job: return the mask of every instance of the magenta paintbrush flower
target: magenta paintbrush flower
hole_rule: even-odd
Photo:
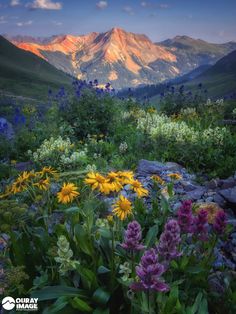
[[[156,249],[158,254],[166,261],[169,261],[180,256],[181,254],[178,250],[178,246],[181,240],[180,235],[180,228],[177,221],[173,219],[171,219],[165,224],[165,228],[163,233],[161,234],[159,243]]]
[[[142,233],[140,224],[136,221],[132,221],[134,222],[129,223],[126,231],[125,232],[125,236],[124,243],[121,244],[122,247],[127,250],[131,250],[136,251],[144,249],[144,247],[140,242],[142,238]]]
[[[208,213],[206,209],[202,209],[198,212],[197,216],[194,219],[194,231],[195,235],[196,235],[203,241],[207,241],[208,239],[208,223],[207,225],[208,219]]]
[[[213,226],[214,231],[219,234],[220,234],[224,233],[226,226],[226,215],[224,211],[222,210],[217,212]]]
[[[145,252],[141,259],[141,260],[140,264],[136,267],[136,273],[139,279],[139,281],[131,284],[131,289],[135,291],[154,291],[165,292],[169,290],[169,286],[161,279],[161,275],[165,272],[165,267],[161,264],[158,261],[158,257],[154,249],[150,249]]]
[[[177,213],[178,215],[178,223],[180,227],[182,232],[187,233],[193,233],[193,224],[194,218],[192,212],[192,201],[190,200],[184,200]]]

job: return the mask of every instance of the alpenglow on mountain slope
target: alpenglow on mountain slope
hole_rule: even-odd
[[[0,91],[8,92],[23,96],[32,96],[36,97],[43,96],[47,96],[47,92],[49,88],[59,88],[63,85],[65,86],[70,84],[71,78],[66,74],[60,71],[44,60],[31,53],[18,48],[1,36],[0,37]]]
[[[44,59],[59,69],[72,75],[80,79],[92,80],[96,78],[101,83],[111,82],[115,88],[121,88],[129,86],[136,86],[146,84],[156,84],[182,75],[202,65],[209,64],[213,64],[219,59],[236,48],[236,43],[216,44],[211,44],[201,40],[197,40],[184,36],[178,36],[171,40],[167,40],[160,43],[153,43],[147,36],[133,33],[127,32],[119,28],[114,28],[106,33],[91,33],[87,35],[77,36],[68,35],[54,36],[49,40],[42,41],[30,40],[23,41],[20,37],[12,39],[12,42],[20,48],[30,51],[35,54]]]

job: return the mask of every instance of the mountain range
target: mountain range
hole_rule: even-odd
[[[19,48],[29,51],[48,62],[58,69],[80,79],[91,80],[98,79],[101,84],[111,82],[112,86],[116,88],[133,87],[150,84],[157,84],[186,74],[202,66],[207,66],[215,64],[218,60],[236,49],[236,42],[230,42],[223,44],[219,44],[209,43],[199,39],[195,39],[185,36],[180,36],[157,43],[153,42],[145,35],[131,33],[119,28],[114,28],[106,32],[102,33],[95,32],[80,36],[66,35],[53,36],[49,38],[37,38],[16,36],[8,39]]]

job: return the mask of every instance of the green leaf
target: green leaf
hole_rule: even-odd
[[[206,270],[202,267],[198,266],[191,266],[193,267],[189,267],[186,269],[186,273],[187,272],[191,274],[198,274]]]
[[[90,306],[89,304],[77,297],[75,299],[74,297],[72,301],[71,299],[71,305],[75,308],[83,312],[83,313],[86,312],[91,312],[93,310]]]
[[[97,271],[98,274],[105,274],[110,272],[111,270],[106,267],[102,265],[101,267],[100,265]]]
[[[203,294],[200,292],[199,292],[191,309],[193,314],[197,313],[200,305],[202,301]]]
[[[93,310],[93,314],[109,314],[110,313],[109,309],[105,309],[97,308],[94,312]]]
[[[112,238],[112,234],[110,230],[103,228],[99,228],[99,232],[101,236],[105,238],[110,239]]]
[[[78,224],[76,224],[74,228],[74,232],[77,243],[79,248],[86,254],[90,256],[92,256],[93,250],[93,248],[90,241],[90,237],[86,232],[82,226]]]
[[[206,314],[210,313],[208,311],[208,307],[207,300],[204,298],[201,303],[199,307],[198,314]]]
[[[96,288],[98,286],[97,281],[96,275],[89,269],[79,265],[78,269],[79,271],[80,276],[84,286],[88,289],[90,290],[92,287],[93,289]]]
[[[43,314],[51,314],[58,313],[58,311],[59,311],[65,307],[68,303],[68,301],[67,297],[61,297],[57,299],[55,303],[54,303],[49,307],[46,308],[43,312]]]
[[[101,288],[99,288],[94,292],[93,297],[92,297],[95,302],[102,305],[108,304],[106,303],[109,301],[110,297],[111,296],[109,292],[108,292],[104,289],[100,287]]]
[[[156,240],[159,229],[158,225],[155,225],[151,227],[148,232],[145,239],[145,245],[148,247],[152,247],[154,244]]]
[[[84,298],[85,296],[83,290],[72,287],[64,286],[47,286],[43,288],[44,289],[34,291],[31,293],[31,297],[34,298],[38,298],[40,302],[41,301],[56,299],[60,297],[64,297],[68,296],[70,297],[79,296]]]
[[[189,261],[189,260],[188,256],[184,255],[181,260],[180,263],[180,268],[181,270],[185,270],[186,267]]]
[[[71,207],[64,210],[66,214],[78,214],[80,211],[79,207],[75,206],[73,207]]]

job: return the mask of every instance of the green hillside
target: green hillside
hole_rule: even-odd
[[[221,59],[213,66],[193,80],[187,85],[192,86],[196,86],[201,82],[207,90],[209,95],[216,97],[221,97],[227,95],[231,93],[236,92],[236,50]]]
[[[69,76],[54,67],[47,62],[33,54],[20,49],[16,47],[0,35],[0,93],[9,93],[22,96],[30,96],[34,98],[43,98],[47,96],[48,89],[57,89],[62,86],[69,86],[71,79]]]

